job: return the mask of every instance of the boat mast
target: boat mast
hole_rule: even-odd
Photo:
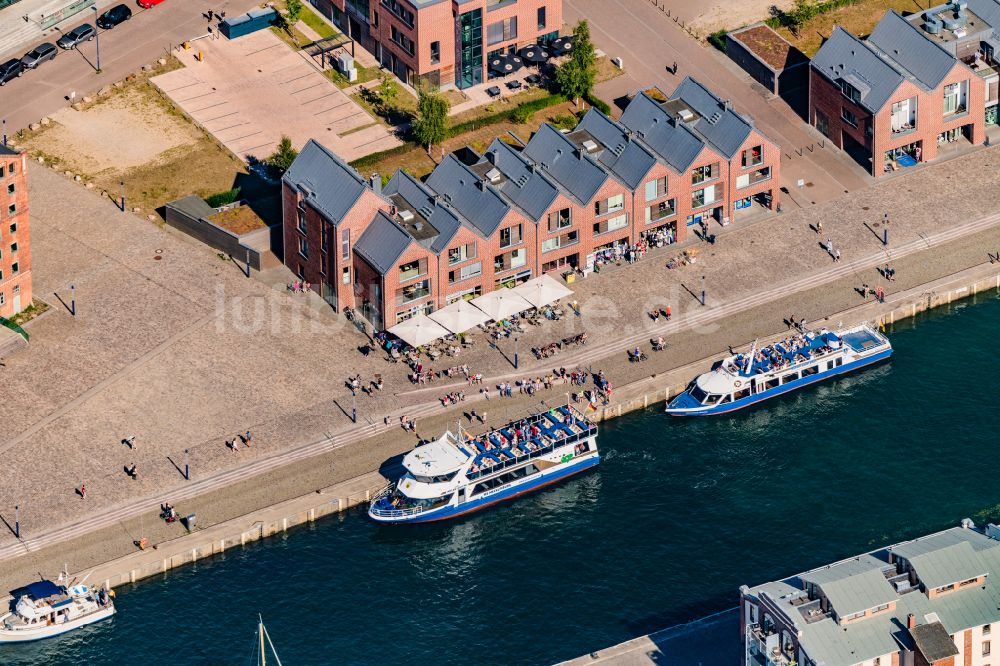
[[[263,636],[267,638],[267,642],[271,649],[275,659],[277,666],[282,666],[280,659],[267,631],[263,624],[261,619],[260,627],[263,633]],[[264,653],[262,647],[262,660]]]
[[[262,621],[262,617],[259,615],[258,633],[259,643],[259,652],[261,660],[260,661],[261,666],[266,666],[266,653],[264,647],[264,626]]]

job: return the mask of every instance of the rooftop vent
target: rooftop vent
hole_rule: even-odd
[[[894,586],[897,593],[901,594],[911,589],[911,585],[909,580],[901,580],[895,582]]]
[[[942,26],[942,22],[934,18],[933,20],[929,20],[924,23],[924,27],[925,31],[931,34],[939,34],[941,30]]]
[[[588,139],[582,142],[582,146],[588,153],[596,151],[598,149],[598,145],[592,140]]]
[[[493,168],[485,173],[488,180],[492,183],[497,183],[501,181],[502,176],[501,172],[497,168]]]
[[[400,219],[405,222],[411,222],[415,217],[413,212],[405,209],[401,209],[398,213]]]
[[[418,221],[414,225],[415,230],[420,232],[423,228],[423,223]]]
[[[683,108],[678,111],[678,114],[683,121],[688,122],[694,120],[695,114],[690,110],[686,108]]]
[[[925,614],[924,618],[925,622],[929,624],[936,622],[940,622],[940,616],[935,612],[931,612],[926,614]]]

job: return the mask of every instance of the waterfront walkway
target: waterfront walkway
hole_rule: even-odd
[[[191,502],[209,524],[371,471],[413,445],[413,438],[383,424],[382,416],[418,418],[418,432],[430,437],[472,405],[442,411],[436,398],[450,390],[445,382],[423,389],[407,383],[403,365],[390,366],[377,353],[365,358],[355,348],[367,341],[312,298],[270,290],[186,238],[115,210],[112,203],[37,165],[31,172],[36,292],[56,309],[29,326],[32,345],[5,361],[0,480],[0,517],[13,525],[13,505],[20,504],[24,542],[0,534],[0,560],[73,538],[82,559],[101,561],[125,554],[133,541],[116,527],[119,537],[94,540],[90,550],[77,547],[83,533],[133,520],[165,500]],[[974,168],[987,187],[1000,186],[995,147],[919,171],[826,205],[723,230],[715,247],[702,244],[698,263],[671,272],[662,265],[677,249],[654,252],[638,264],[613,268],[573,284],[584,315],[544,324],[522,337],[520,377],[544,375],[552,367],[582,365],[605,370],[617,387],[651,377],[783,328],[781,321],[791,315],[812,321],[861,303],[855,286],[884,284],[891,295],[982,262],[1000,243],[993,202],[949,186]],[[539,400],[562,401],[564,387],[475,407],[494,423],[538,406]],[[457,358],[495,381],[514,373],[480,335],[473,350]],[[340,382],[358,371],[366,378],[383,372],[387,385],[383,395],[357,396],[361,425],[349,422],[350,396]],[[585,330],[592,340],[586,347],[539,362],[529,359],[528,347]],[[661,333],[670,348],[643,363],[627,364],[624,349]],[[871,227],[881,221],[883,209],[893,211],[889,253],[885,254]],[[255,448],[233,453],[223,443],[248,427],[253,429]],[[655,305],[673,304],[675,321],[655,326],[644,313]],[[873,267],[885,257],[898,270],[896,283],[879,282]],[[58,303],[75,283],[79,314],[73,318]],[[690,293],[704,274],[709,286],[708,306],[703,308]],[[817,246],[829,236],[845,259],[837,265]],[[181,479],[185,448],[189,450],[193,481]],[[120,469],[137,461],[141,478],[131,481]],[[121,444],[121,437],[138,435],[136,451]],[[89,489],[85,502],[72,492],[84,481]],[[171,531],[154,531],[146,520],[149,537],[170,538]],[[810,229],[821,221],[825,229],[821,236]]]

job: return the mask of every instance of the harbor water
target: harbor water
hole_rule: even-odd
[[[284,664],[547,664],[736,605],[739,586],[774,579],[889,543],[956,525],[963,516],[978,522],[1000,519],[1000,489],[997,480],[997,363],[992,342],[1000,323],[1000,299],[982,296],[898,324],[890,332],[896,352],[891,362],[726,417],[682,420],[665,417],[658,407],[603,424],[599,442],[605,458],[598,470],[522,499],[453,522],[399,527],[374,525],[358,509],[118,590],[118,617],[59,639],[0,649],[0,663],[48,666],[67,664],[248,664],[254,650],[257,616],[260,612]]]

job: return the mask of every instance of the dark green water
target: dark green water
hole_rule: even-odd
[[[112,621],[56,640],[0,650],[2,664],[247,664],[252,653],[257,612],[261,612],[285,664],[543,664],[567,658],[736,605],[739,585],[774,579],[894,541],[955,525],[962,517],[1000,518],[1000,487],[996,485],[997,363],[993,337],[1000,328],[1000,299],[979,297],[979,304],[965,303],[909,321],[891,331],[896,353],[891,363],[769,403],[758,410],[720,419],[670,420],[654,409],[604,424],[600,442],[606,457],[597,472],[457,522],[409,528],[382,528],[351,512],[118,591],[119,615]]]

